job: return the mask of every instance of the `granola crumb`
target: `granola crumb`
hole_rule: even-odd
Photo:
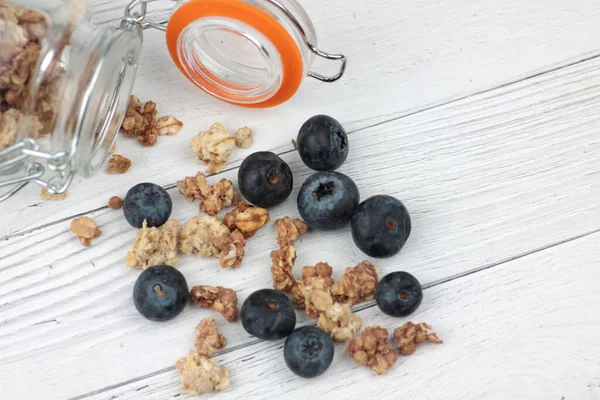
[[[225,216],[223,222],[231,231],[236,229],[243,233],[246,239],[251,238],[256,232],[270,221],[270,216],[267,209],[251,205],[246,201],[241,201],[234,210],[233,210]]]
[[[350,306],[346,304],[335,303],[324,312],[319,315],[317,326],[329,334],[336,341],[349,341],[360,329],[362,325],[362,319],[356,314],[352,313]]]
[[[190,294],[190,299],[198,306],[204,308],[210,308],[222,314],[228,322],[235,322],[238,316],[237,303],[238,302],[236,293],[231,289],[220,287],[204,286],[196,286],[191,289]]]
[[[177,361],[176,366],[177,371],[181,374],[181,381],[183,390],[190,395],[197,395],[203,393],[215,392],[224,390],[229,387],[229,371],[227,367],[220,367],[216,365],[216,360],[207,358],[191,350],[187,357],[182,358]]]
[[[158,228],[154,227],[147,228],[147,222],[144,220],[142,228],[136,234],[133,249],[127,253],[126,262],[129,267],[146,269],[151,266],[164,264],[173,266],[177,264],[179,260],[177,253],[177,231],[179,227],[179,221],[170,218],[164,225]]]
[[[295,139],[291,139],[293,140],[291,141],[294,148],[296,150],[298,149],[296,140]]]
[[[201,172],[197,172],[196,177],[186,177],[182,180],[177,182],[177,186],[180,193],[186,198],[188,202],[192,202],[195,200],[204,200],[208,195],[210,191],[210,187],[206,180],[206,176]]]
[[[108,162],[107,172],[110,174],[123,174],[127,172],[131,166],[131,160],[121,155],[113,154],[110,158]]]
[[[157,130],[159,135],[165,135],[172,136],[176,134],[182,129],[183,123],[177,119],[171,116],[163,116],[156,121],[155,127]]]
[[[366,328],[362,335],[351,340],[346,351],[354,360],[359,365],[367,366],[377,373],[378,375],[382,375],[388,372],[397,360],[398,356],[394,350],[390,346],[388,340],[388,331],[378,326],[375,326]]]
[[[427,332],[433,328],[429,325],[424,323],[415,324],[409,321],[405,323],[400,327],[395,329],[394,333],[394,337],[398,344],[400,354],[405,355],[412,355],[415,351],[418,345],[426,341],[438,344],[443,344],[442,340],[439,339],[435,333],[431,333]]]
[[[333,272],[332,268],[326,263],[320,262],[314,266],[307,266],[302,269],[302,279],[297,282],[300,292],[304,298],[305,302],[305,310],[309,318],[317,318],[319,314],[327,311],[327,309],[333,306],[333,300],[330,289],[334,282],[331,276]]]
[[[56,201],[60,201],[64,200],[67,196],[67,192],[66,192],[59,194],[52,194],[46,189],[48,188],[42,188],[41,193],[41,199],[44,200]]]
[[[230,180],[223,178],[216,184],[211,186],[206,198],[200,202],[200,210],[212,216],[217,215],[220,211],[237,203],[238,198],[237,191],[234,189],[233,184]]]
[[[235,143],[238,147],[242,148],[246,148],[246,149],[251,147],[253,143],[252,129],[246,126],[241,128],[237,129],[235,137]]]
[[[308,227],[306,223],[300,219],[285,217],[280,219],[275,222],[276,229],[278,233],[278,243],[281,249],[285,248],[296,240],[302,235],[308,231]]]
[[[238,268],[241,264],[245,255],[245,251],[246,239],[241,231],[235,230],[234,232],[218,237],[215,243],[215,247],[220,251],[220,266],[223,268]]]
[[[197,136],[193,138],[190,144],[191,149],[202,163],[209,164],[208,173],[219,173],[225,166],[228,158],[235,148],[235,137],[229,133],[222,124],[216,123],[211,126],[207,132],[200,132]]]
[[[121,127],[125,135],[131,137],[137,137],[139,142],[145,146],[151,146],[155,144],[158,134],[157,130],[154,127],[156,120],[157,112],[156,103],[150,101],[142,103],[136,96],[131,95],[124,119]]]
[[[378,280],[378,273],[376,268],[370,261],[364,261],[353,268],[347,268],[341,279],[332,286],[331,291],[334,297],[335,302],[344,303],[352,306],[366,300],[374,299],[375,290]]]
[[[212,216],[199,216],[193,218],[185,224],[184,224],[180,233],[179,245],[182,252],[186,254],[190,254],[197,252],[199,256],[203,257],[220,256],[220,251],[216,246],[216,240],[220,237],[230,233],[229,229],[217,218]]]
[[[71,226],[70,228],[71,232],[78,236],[82,245],[87,247],[91,245],[93,239],[102,235],[102,232],[91,218],[87,217],[78,217],[71,222]]]
[[[111,209],[117,210],[122,208],[122,202],[121,198],[117,196],[114,196],[109,199],[108,206]]]
[[[225,347],[227,343],[227,341],[223,335],[218,332],[216,325],[216,321],[212,318],[204,318],[197,326],[195,330],[196,339],[195,342],[195,347],[199,355],[210,356],[215,354],[219,350]]]

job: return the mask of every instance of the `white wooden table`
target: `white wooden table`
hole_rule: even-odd
[[[230,344],[216,358],[231,369],[231,387],[225,392],[202,398],[245,399],[315,398],[518,399],[600,399],[600,107],[600,9],[597,0],[479,0],[425,1],[303,0],[315,22],[322,49],[349,55],[347,75],[333,86],[307,80],[293,100],[273,110],[246,110],[220,103],[201,93],[181,76],[168,57],[162,32],[147,32],[135,92],[140,98],[157,100],[162,113],[178,116],[186,125],[176,137],[162,137],[155,148],[144,148],[123,136],[118,139],[118,151],[134,162],[129,173],[118,176],[102,173],[90,180],[76,179],[65,202],[41,202],[38,188],[30,187],[20,196],[0,205],[0,398],[10,400],[39,399],[182,399],[174,363],[193,346],[194,327],[203,317],[214,316]],[[234,180],[241,160],[255,150],[270,150],[283,154],[295,173],[296,189],[309,173],[292,150],[291,142],[303,120],[319,112],[337,117],[350,133],[351,154],[341,171],[355,178],[364,199],[379,192],[396,196],[407,204],[414,222],[413,236],[398,257],[376,262],[382,273],[406,269],[425,285],[423,304],[410,320],[430,322],[445,344],[421,346],[413,357],[402,357],[389,374],[379,377],[354,363],[338,344],[333,364],[324,376],[308,381],[296,377],[284,366],[281,342],[264,342],[248,336],[239,323],[230,324],[212,311],[189,307],[171,323],[153,323],[140,317],[133,306],[130,293],[139,271],[128,269],[123,261],[136,233],[119,213],[104,207],[111,195],[123,196],[130,185],[147,180],[169,187],[174,201],[174,217],[184,222],[198,213],[196,204],[189,204],[172,188],[177,180],[202,168],[187,146],[191,137],[217,120],[233,129],[246,124],[256,129],[254,148],[234,153],[223,176]],[[240,270],[221,270],[216,261],[184,256],[178,266],[190,284],[226,285],[237,291],[241,303],[254,290],[271,286],[269,251],[275,247],[275,231],[270,225],[249,242],[246,259]],[[298,245],[298,267],[328,260],[335,268],[335,277],[365,258],[353,245],[348,229],[326,234],[308,234]],[[105,233],[89,248],[83,248],[68,229],[75,215],[90,215]],[[125,0],[93,0],[93,21],[112,24],[120,17]],[[385,317],[371,301],[358,307],[365,324],[393,329],[405,321]],[[271,210],[273,219],[297,213],[293,200]]]

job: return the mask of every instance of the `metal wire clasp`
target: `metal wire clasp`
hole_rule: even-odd
[[[122,26],[127,23],[134,23],[139,25],[143,29],[152,28],[157,29],[162,31],[166,31],[166,27],[164,25],[146,20],[147,10],[147,0],[133,0],[126,6],[124,14],[124,18],[122,22]],[[139,7],[139,11],[135,10]]]

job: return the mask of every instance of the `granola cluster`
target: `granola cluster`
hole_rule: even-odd
[[[320,314],[317,322],[317,326],[329,334],[336,341],[347,341],[353,338],[355,334],[359,331],[362,325],[362,319],[357,315],[352,312],[350,306],[346,304],[335,303],[324,311],[326,312]]]
[[[176,366],[177,371],[181,373],[181,381],[183,390],[190,395],[194,395],[225,390],[229,387],[229,371],[227,367],[218,367],[215,359],[209,359],[191,350],[187,357],[182,358],[177,361]]]
[[[102,235],[102,232],[91,218],[87,217],[78,217],[72,221],[70,229],[79,239],[82,245],[87,247],[91,245],[93,239]]]
[[[127,253],[126,262],[129,267],[146,269],[151,266],[164,264],[172,266],[176,265],[179,260],[177,253],[177,231],[179,227],[179,221],[170,218],[163,226],[157,228],[153,227],[148,228],[145,220],[143,226],[136,234],[134,242],[133,249]]]
[[[442,340],[439,339],[435,333],[431,333],[427,332],[433,328],[429,325],[424,323],[415,324],[409,321],[404,324],[400,327],[395,329],[394,333],[394,337],[397,342],[400,354],[405,355],[412,355],[415,351],[418,345],[426,341],[438,344],[443,344]]]
[[[233,231],[216,239],[215,246],[219,251],[220,266],[223,268],[237,268],[241,266],[245,253],[246,238],[244,237],[243,233],[238,230]]]
[[[225,347],[227,343],[227,341],[223,335],[218,332],[216,325],[216,321],[212,318],[204,318],[197,326],[195,330],[195,337],[196,335],[195,345],[196,351],[203,356],[212,356],[219,350]]]
[[[131,166],[131,162],[128,158],[121,155],[113,154],[108,161],[107,173],[112,174],[123,174],[127,172]]]
[[[156,144],[159,135],[175,135],[181,128],[184,123],[168,115],[157,120],[157,116],[158,112],[156,103],[152,101],[142,102],[135,96],[131,95],[125,117],[122,123],[121,127],[125,135],[129,137],[137,137],[138,141],[144,146],[152,146]]]
[[[193,287],[190,292],[190,299],[198,306],[204,308],[210,308],[222,314],[228,322],[236,322],[238,314],[237,304],[238,302],[236,293],[232,289],[202,285]]]
[[[379,375],[387,373],[397,360],[398,356],[389,344],[388,339],[388,331],[378,326],[365,328],[362,335],[351,340],[346,351],[354,360],[359,365],[363,365],[369,367]]]
[[[236,130],[235,141],[236,146],[243,148],[249,148],[253,145],[252,129],[248,127],[243,127]]]
[[[182,252],[186,254],[191,254],[195,252],[202,257],[220,256],[220,251],[216,246],[216,242],[218,238],[224,235],[228,235],[231,231],[217,217],[209,216],[199,216],[193,218],[185,224],[184,224],[180,233],[179,243],[179,247]]]
[[[275,226],[278,233],[278,242],[280,249],[271,252],[271,258],[272,262],[271,271],[274,289],[292,294],[292,300],[297,307],[302,307],[304,302],[303,297],[294,278],[292,270],[296,260],[296,252],[294,243],[300,236],[308,231],[308,226],[302,220],[286,217],[275,222]]]
[[[334,283],[332,276],[333,270],[327,263],[320,262],[315,266],[307,266],[302,269],[302,279],[297,281],[298,289],[304,301],[304,308],[309,318],[317,318],[322,313],[326,312],[328,308],[332,307],[334,302],[331,293],[331,288]],[[294,303],[299,303],[299,298],[295,292],[293,295]]]
[[[195,177],[186,177],[182,180],[177,182],[177,186],[180,193],[190,202],[196,200],[200,200],[200,211],[213,216],[217,215],[220,211],[237,203],[238,199],[237,192],[233,186],[232,182],[226,179],[221,179],[217,184],[210,186],[207,182],[206,177],[200,170]]]
[[[193,138],[190,144],[191,149],[198,157],[201,162],[208,165],[208,172],[212,174],[220,172],[225,166],[229,157],[235,148],[235,139],[221,123],[215,123],[205,132],[200,132],[197,136]]]
[[[378,273],[376,268],[370,261],[364,261],[353,268],[347,268],[342,278],[331,287],[331,292],[336,302],[347,304],[351,306],[367,300],[373,299],[375,294],[375,289],[378,282]]]
[[[41,199],[44,200],[56,201],[60,201],[64,200],[67,196],[67,192],[64,192],[60,194],[52,194],[46,189],[48,188],[42,188],[41,193]]]
[[[223,220],[224,223],[231,231],[238,230],[248,239],[255,235],[256,232],[270,221],[270,216],[267,209],[252,205],[246,201],[241,201],[236,208],[226,215]]]

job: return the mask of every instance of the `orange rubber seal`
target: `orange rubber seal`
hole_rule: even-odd
[[[253,104],[245,104],[237,103],[230,93],[215,91],[217,95],[225,97],[225,99],[212,95],[227,102],[244,107],[257,108],[263,108],[276,106],[288,100],[296,93],[303,79],[303,60],[299,49],[294,39],[275,19],[265,12],[240,0],[193,0],[179,7],[173,14],[167,23],[166,41],[169,52],[174,62],[179,69],[188,79],[201,88],[187,73],[178,57],[177,46],[178,38],[185,27],[201,18],[208,17],[225,17],[244,22],[260,32],[271,41],[280,54],[283,70],[282,82],[279,90],[274,96],[262,102]],[[194,76],[199,82],[206,81],[200,74]]]

